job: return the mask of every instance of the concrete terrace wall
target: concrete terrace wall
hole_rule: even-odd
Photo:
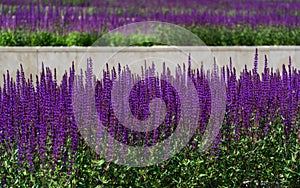
[[[229,64],[229,59],[231,56],[233,65],[239,73],[246,64],[249,69],[253,68],[255,49],[258,48],[259,58],[259,71],[263,71],[264,61],[264,56],[267,55],[269,67],[281,70],[283,64],[288,64],[290,55],[293,66],[300,69],[300,46],[268,46],[248,47],[244,46],[224,47],[182,47],[178,48],[162,47],[157,47],[129,47],[125,48],[119,47],[0,47],[0,73],[3,75],[8,70],[13,77],[15,78],[16,71],[22,63],[27,79],[30,73],[34,75],[39,73],[42,67],[42,63],[52,69],[57,68],[58,81],[64,72],[69,70],[69,69],[73,60],[74,61],[76,71],[85,65],[87,56],[93,59],[95,69],[100,73],[103,66],[110,58],[114,54],[118,53],[118,58],[126,57],[141,59],[149,57],[147,56],[159,57],[163,56],[165,59],[176,60],[181,63],[187,61],[186,57],[183,57],[179,55],[178,49],[190,53],[193,59],[199,62],[203,60],[204,64],[213,64],[210,60],[203,58],[203,55],[209,52],[215,57],[218,65],[223,66]],[[3,77],[1,75],[0,79],[2,87]]]

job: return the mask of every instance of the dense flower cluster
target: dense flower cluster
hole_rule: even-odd
[[[263,73],[260,75],[257,71],[258,54],[256,50],[254,61],[254,67],[252,70],[248,70],[246,65],[245,68],[238,78],[235,70],[231,65],[228,69],[223,68],[223,71],[226,72],[227,82],[227,106],[226,115],[224,123],[228,128],[228,133],[233,126],[234,128],[234,135],[230,134],[226,135],[227,140],[234,139],[238,140],[240,134],[245,133],[257,140],[267,135],[271,130],[281,126],[284,132],[285,138],[288,139],[289,135],[298,131],[300,134],[299,123],[300,85],[299,79],[300,71],[293,67],[289,58],[288,68],[283,64],[282,69],[282,73],[267,66],[267,58],[265,55],[265,64]],[[300,137],[298,136],[298,142],[300,141]]]
[[[4,85],[0,89],[0,154],[17,149],[18,162],[20,166],[27,161],[32,171],[35,164],[49,162],[55,164],[60,160],[72,167],[73,158],[79,143],[78,121],[85,121],[90,114],[90,110],[87,105],[82,116],[75,114],[72,103],[72,94],[80,89],[84,90],[83,96],[88,92],[95,92],[94,99],[83,97],[83,100],[95,100],[99,118],[103,121],[107,131],[116,139],[125,144],[135,146],[139,145],[150,146],[165,139],[170,136],[176,127],[180,112],[180,100],[175,89],[168,83],[155,77],[145,80],[131,90],[129,101],[132,113],[137,119],[143,119],[149,115],[149,100],[155,98],[162,98],[166,105],[167,110],[165,119],[160,126],[152,131],[144,133],[132,131],[120,124],[114,114],[111,104],[111,90],[112,82],[122,72],[128,75],[127,79],[136,79],[131,73],[129,69],[118,67],[103,72],[104,78],[98,81],[92,73],[92,61],[88,60],[85,83],[82,70],[80,76],[75,76],[74,64],[70,70],[69,76],[65,73],[60,84],[58,85],[55,68],[53,76],[51,69],[43,67],[40,76],[36,76],[36,80],[31,76],[26,81],[23,69],[18,70],[15,82],[8,72],[4,77]],[[221,80],[225,82],[227,95],[225,117],[223,125],[228,131],[218,135],[211,147],[211,154],[218,154],[219,148],[223,138],[227,141],[229,151],[231,140],[239,141],[241,135],[247,135],[255,141],[264,137],[274,128],[281,126],[286,139],[293,133],[300,132],[299,126],[300,80],[300,71],[292,67],[291,58],[287,68],[283,65],[282,73],[269,68],[265,57],[265,67],[262,75],[257,72],[258,55],[256,50],[253,70],[248,70],[247,65],[239,75],[230,61],[230,66],[223,67],[219,73]],[[192,71],[189,61],[187,69],[183,66],[183,72],[192,79],[197,89],[200,104],[199,123],[199,135],[203,134],[210,116],[211,107],[210,74],[218,74],[218,70],[211,73],[205,72],[202,67]],[[177,72],[177,79],[173,83],[186,82],[182,72]],[[165,76],[171,73],[165,68]],[[198,144],[193,142],[191,144],[196,146]]]
[[[76,4],[71,1],[66,2],[53,0],[45,1],[41,0],[37,1],[26,0],[21,3],[18,1],[5,0],[1,2],[1,13],[0,20],[1,30],[18,30],[16,29],[35,31],[43,30],[63,33],[67,33],[73,31],[102,32],[108,29],[110,30],[130,23],[142,21],[162,21],[184,26],[200,26],[209,25],[230,27],[240,25],[248,25],[255,27],[259,25],[295,27],[299,26],[299,11],[300,3],[296,1],[283,2],[267,1],[223,1],[218,0],[208,1],[203,0],[181,1],[176,0],[158,1],[157,2],[148,0],[136,1],[85,1]]]
[[[32,76],[26,81],[23,69],[21,64],[21,69],[17,71],[16,77],[16,81],[11,78],[9,72],[4,76],[4,84],[1,89],[0,98],[0,108],[1,112],[0,131],[1,154],[6,151],[14,151],[17,146],[18,156],[18,164],[21,165],[24,161],[28,163],[33,171],[34,161],[36,164],[43,163],[48,163],[47,155],[53,156],[50,161],[55,165],[58,159],[63,159],[65,163],[69,160],[68,156],[69,148],[74,155],[78,142],[78,134],[74,116],[72,110],[71,97],[72,93],[71,88],[74,75],[74,66],[70,71],[69,78],[66,73],[63,77],[61,85],[57,85],[56,70],[54,70],[54,76],[48,67],[45,72],[44,66],[39,78],[37,75],[35,82]]]

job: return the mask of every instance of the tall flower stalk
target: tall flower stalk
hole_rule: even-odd
[[[90,144],[94,139],[112,144],[112,140],[100,140],[106,130],[113,138],[126,145],[150,147],[166,139],[173,133],[179,119],[179,115],[184,112],[180,111],[180,99],[173,85],[179,86],[186,81],[185,75],[191,77],[197,92],[200,106],[197,136],[191,139],[192,149],[197,149],[197,143],[193,139],[204,134],[208,122],[211,115],[212,103],[211,84],[209,80],[212,74],[220,76],[226,87],[226,110],[222,129],[227,130],[219,133],[211,146],[210,150],[211,156],[219,156],[221,142],[226,142],[228,152],[232,151],[231,142],[239,142],[245,134],[255,142],[265,137],[278,127],[283,129],[286,140],[297,131],[300,136],[299,126],[300,82],[300,71],[293,67],[290,58],[288,68],[284,65],[281,72],[268,67],[269,63],[266,55],[263,73],[258,73],[258,52],[256,51],[252,70],[247,67],[238,75],[230,60],[230,64],[219,71],[205,72],[203,66],[192,71],[189,58],[187,66],[177,67],[175,79],[170,76],[170,69],[164,65],[162,75],[156,74],[154,65],[148,68],[144,67],[142,77],[134,76],[129,68],[120,66],[109,69],[108,64],[103,73],[103,78],[99,80],[93,75],[92,60],[88,59],[86,72],[81,71],[79,76],[75,75],[75,67],[73,62],[69,73],[65,72],[59,84],[55,68],[53,73],[50,68],[42,66],[41,73],[34,78],[31,74],[27,80],[22,66],[17,70],[15,82],[8,71],[4,76],[3,85],[0,89],[0,154],[7,152],[13,153],[13,149],[17,149],[17,164],[20,170],[28,164],[29,170],[34,171],[37,166],[41,165],[47,169],[57,170],[56,166],[62,163],[70,172],[74,167],[76,153],[81,146],[80,135],[85,135],[84,131],[79,134],[78,123],[89,124],[98,117],[106,128],[90,136]],[[112,97],[111,92],[113,83],[118,81],[122,74],[122,81],[124,87],[133,82],[139,83],[132,87],[129,101],[121,101],[125,104],[128,103],[135,118],[142,119],[150,115],[149,101],[156,98],[162,99],[166,106],[166,116],[157,129],[146,132],[133,131],[121,124],[112,108]],[[77,114],[77,110],[73,108],[74,104],[81,103],[87,103],[93,100],[97,101],[95,107],[86,107],[83,114]],[[72,94],[81,94],[80,101],[73,101]],[[113,146],[106,150],[108,156],[112,154]],[[90,119],[92,108],[98,113]],[[158,112],[162,106],[153,106]],[[152,117],[152,121],[156,122],[156,117]],[[95,95],[88,95],[94,91]],[[166,159],[169,153],[165,153]]]

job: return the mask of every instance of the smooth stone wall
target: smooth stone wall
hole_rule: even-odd
[[[86,62],[87,57],[91,57],[93,61],[94,72],[96,76],[100,75],[105,66],[106,61],[111,65],[116,65],[119,61],[122,65],[130,63],[132,68],[136,68],[136,72],[143,63],[145,59],[150,61],[159,59],[166,62],[166,65],[174,68],[177,63],[187,62],[187,54],[190,53],[193,60],[192,62],[193,68],[199,67],[202,61],[205,69],[211,69],[213,64],[213,57],[215,57],[218,66],[222,66],[229,65],[229,58],[232,57],[232,63],[238,74],[247,65],[248,69],[252,69],[254,61],[255,49],[258,48],[258,54],[259,60],[257,69],[261,72],[264,66],[264,56],[266,55],[268,59],[268,66],[281,70],[283,64],[288,65],[290,56],[294,67],[300,69],[300,46],[266,46],[250,47],[244,46],[222,47],[167,47],[159,46],[155,47],[71,47],[0,47],[0,61],[1,69],[0,86],[3,86],[3,76],[8,70],[15,79],[16,71],[22,65],[27,79],[30,74],[36,75],[42,70],[42,62],[45,67],[50,67],[52,71],[56,67],[59,82],[64,72],[69,70],[73,61],[74,61],[76,72],[81,68],[85,70]]]

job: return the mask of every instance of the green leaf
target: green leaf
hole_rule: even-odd
[[[198,177],[202,178],[201,177],[209,176],[206,174],[200,174]]]
[[[99,166],[102,166],[106,161],[103,159],[99,160],[94,162]]]

